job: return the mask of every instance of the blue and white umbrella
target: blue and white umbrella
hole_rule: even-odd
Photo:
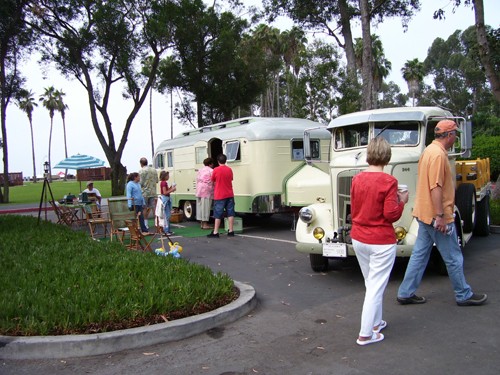
[[[53,168],[62,169],[72,169],[77,170],[82,169],[102,167],[105,163],[104,161],[92,156],[78,154],[67,158],[63,160],[56,164]]]

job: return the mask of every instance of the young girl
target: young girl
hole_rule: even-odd
[[[164,205],[164,211],[165,215],[164,220],[164,233],[168,235],[173,235],[173,232],[170,231],[170,225],[169,221],[171,216],[172,204],[170,196],[170,193],[176,191],[175,183],[173,187],[169,187],[167,181],[169,178],[169,171],[162,171],[160,174],[160,188],[161,198]]]

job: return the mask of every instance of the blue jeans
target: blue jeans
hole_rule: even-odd
[[[436,245],[446,265],[449,277],[455,293],[456,302],[460,302],[469,299],[473,294],[471,288],[466,282],[463,270],[463,255],[458,240],[456,231],[453,223],[447,225],[453,228],[450,234],[444,234],[433,227],[417,220],[419,225],[417,238],[407,267],[403,281],[398,290],[398,297],[405,298],[413,296],[420,284],[434,244]]]
[[[141,205],[135,205],[135,214],[140,213],[140,215],[138,216],[140,227],[142,232],[148,232],[148,230],[145,225],[143,211],[143,206]],[[129,207],[129,210],[131,211],[134,209],[131,207]]]
[[[164,205],[164,232],[170,232],[170,225],[169,223],[171,215],[172,205],[171,197],[162,195],[161,198]]]

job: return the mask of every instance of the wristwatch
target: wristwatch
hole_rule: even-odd
[[[443,218],[444,217],[444,213],[439,213],[441,214],[436,214],[437,217]]]

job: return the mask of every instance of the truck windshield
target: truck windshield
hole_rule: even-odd
[[[379,134],[383,137],[392,145],[414,145],[418,144],[418,122],[414,121],[400,122],[390,122],[374,123],[374,136],[378,136]]]
[[[373,136],[382,136],[393,146],[411,146],[419,144],[419,123],[415,121],[399,121],[395,122],[379,122],[373,123]],[[368,123],[359,124],[342,127],[335,129],[334,138],[334,148],[337,150],[354,148],[368,145],[370,124]]]

